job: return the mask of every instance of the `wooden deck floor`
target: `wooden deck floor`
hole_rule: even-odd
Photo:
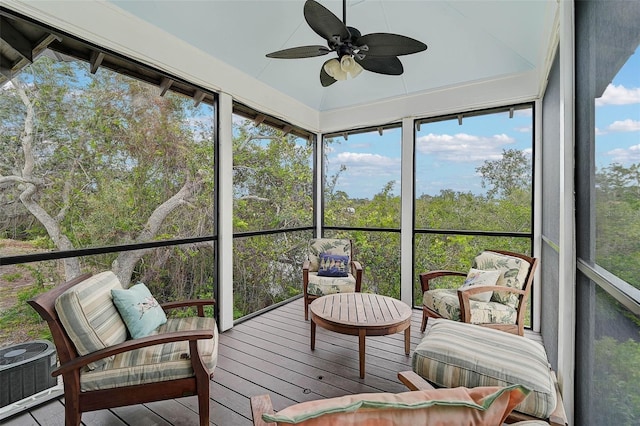
[[[359,379],[358,348],[358,337],[338,334],[318,328],[315,351],[310,351],[310,325],[303,320],[303,301],[299,299],[242,323],[220,335],[219,359],[211,385],[210,423],[221,426],[252,425],[249,397],[267,393],[271,396],[275,409],[279,410],[297,402],[363,392],[402,392],[407,390],[397,379],[397,372],[411,369],[411,357],[404,354],[403,334],[366,338],[366,377]],[[196,397],[178,399],[86,413],[82,417],[84,425],[192,425],[198,423]],[[64,400],[60,398],[33,408],[28,412],[6,419],[2,424],[9,426],[25,426],[34,425],[55,426],[64,424]],[[420,331],[421,311],[414,310],[411,329],[411,352],[423,337]]]
[[[220,335],[218,362],[211,385],[211,423],[220,426],[252,425],[249,396],[269,393],[277,410],[297,402],[361,392],[399,392],[407,390],[396,378],[397,371],[410,369],[410,356],[404,355],[403,334],[366,338],[366,379],[359,379],[358,337],[338,334],[318,328],[315,351],[310,351],[310,325],[304,321],[302,300],[298,299],[288,304],[244,322]],[[186,425],[197,424],[197,402],[195,396],[180,399],[92,412],[83,414],[83,425]],[[28,413],[20,414],[4,421],[7,426],[42,425],[64,425],[63,400],[59,399],[31,409]],[[420,311],[415,311],[412,324],[412,350],[420,340]]]

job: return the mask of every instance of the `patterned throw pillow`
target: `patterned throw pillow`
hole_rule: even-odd
[[[348,277],[348,269],[349,257],[345,255],[338,255],[327,253],[320,253],[319,258],[318,276],[339,277]]]
[[[151,294],[144,283],[139,283],[127,289],[113,289],[111,291],[114,303],[127,327],[132,338],[138,338],[148,336],[158,327],[168,321],[162,308]]]
[[[471,268],[461,288],[465,288],[473,286],[492,286],[496,284],[502,272],[498,270],[490,270],[488,271]],[[493,292],[482,292],[470,296],[469,299],[484,302],[489,302],[492,296]]]

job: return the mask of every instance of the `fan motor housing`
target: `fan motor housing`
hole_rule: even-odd
[[[57,364],[57,359],[54,345],[46,340],[37,340],[0,348],[0,407],[3,407],[57,385],[57,379],[51,375]]]

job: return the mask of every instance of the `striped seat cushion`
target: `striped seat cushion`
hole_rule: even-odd
[[[149,383],[190,377],[194,375],[189,355],[189,346],[188,341],[184,341],[147,347],[117,355],[98,369],[81,372],[81,390],[86,391]],[[160,326],[152,335],[175,331],[198,330],[212,330],[214,334],[214,339],[198,340],[198,350],[200,355],[209,371],[213,372],[217,362],[218,346],[218,336],[216,323],[213,318],[203,317],[189,317],[187,318],[169,318],[166,324]]]
[[[432,319],[423,339],[414,352],[412,360],[412,367],[415,372],[436,386],[447,387],[507,386],[518,384],[532,390],[531,394],[515,410],[542,419],[548,418],[556,406],[555,385],[545,351],[542,345],[523,337],[484,327],[441,319]]]
[[[79,354],[84,355],[125,341],[127,337],[127,329],[112,300],[111,289],[122,289],[121,283],[112,271],[106,271],[101,273],[94,275],[69,289],[57,298],[55,302],[55,309],[64,328]],[[107,360],[102,360],[89,364],[87,368],[94,369],[103,365]]]

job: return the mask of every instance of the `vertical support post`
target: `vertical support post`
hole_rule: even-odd
[[[560,153],[560,215],[559,260],[559,305],[560,309],[558,321],[558,377],[569,424],[573,424],[574,414],[575,345],[576,303],[576,254],[575,235],[574,162],[575,157],[574,142],[575,88],[574,74],[575,63],[574,40],[574,2],[564,1],[559,3],[560,11]]]
[[[413,178],[414,160],[414,140],[415,136],[414,121],[413,117],[403,118],[402,125],[401,178],[401,277],[400,289],[401,300],[409,306],[413,306],[413,268],[413,238],[414,182]]]
[[[219,311],[218,325],[221,332],[233,328],[233,141],[232,128],[233,100],[231,96],[225,93],[220,93],[218,105],[219,126],[218,130],[219,138],[217,163],[219,181],[218,186],[218,266],[219,290],[217,303]]]

